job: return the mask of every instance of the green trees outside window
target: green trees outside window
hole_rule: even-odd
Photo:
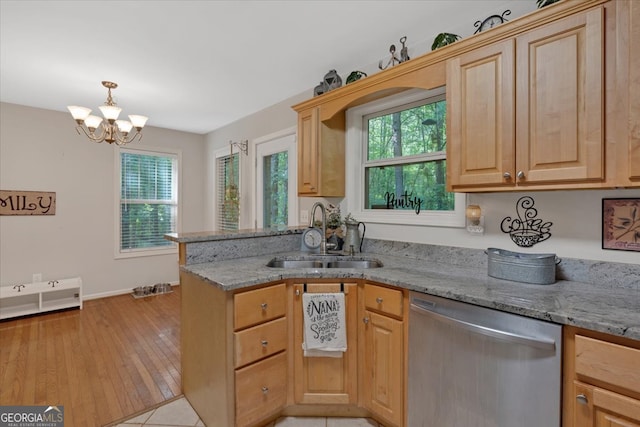
[[[172,155],[160,155],[140,154],[123,150],[120,154],[121,185],[120,192],[120,251],[155,248],[171,246],[173,243],[163,238],[164,234],[174,232],[177,218],[177,158]]]
[[[421,210],[454,211],[454,194],[446,191],[446,104],[443,96],[431,99],[421,105],[406,107],[365,117],[367,133],[367,139],[365,167],[365,209],[393,209],[416,210],[416,205],[410,201],[421,200]]]

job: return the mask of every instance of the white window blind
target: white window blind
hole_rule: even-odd
[[[237,230],[239,225],[240,201],[239,176],[239,155],[237,153],[232,155],[218,157],[216,162],[217,178],[216,176],[217,186],[216,192],[217,196],[217,226],[219,230]]]
[[[178,218],[178,156],[174,154],[155,152],[144,150],[120,149],[120,253],[162,249],[175,245],[164,238],[164,234],[175,232]]]

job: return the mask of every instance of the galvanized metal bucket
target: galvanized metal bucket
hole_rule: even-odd
[[[488,275],[496,278],[526,283],[547,285],[555,283],[556,279],[556,265],[562,261],[554,254],[545,254],[523,253],[494,248],[488,248],[485,252],[488,256]]]

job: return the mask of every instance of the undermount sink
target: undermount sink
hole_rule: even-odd
[[[361,269],[378,268],[384,265],[378,260],[318,260],[282,259],[274,258],[266,264],[267,267],[276,268],[346,268]]]

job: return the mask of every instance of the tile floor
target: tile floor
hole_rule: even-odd
[[[149,411],[117,424],[115,427],[202,427],[205,426],[196,413],[192,408],[186,398],[182,397]],[[362,418],[287,417],[286,417],[279,419],[274,423],[269,426],[278,427],[381,427],[373,420]]]

